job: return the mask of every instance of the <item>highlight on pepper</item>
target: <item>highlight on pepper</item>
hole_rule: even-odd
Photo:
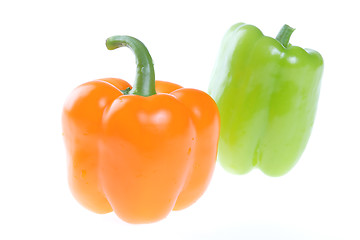
[[[269,176],[281,176],[288,172],[298,161],[304,150],[310,136],[315,117],[320,88],[320,83],[323,70],[323,60],[320,54],[313,50],[290,45],[289,40],[294,29],[285,24],[275,39],[265,36],[257,27],[243,23],[239,23],[232,26],[224,36],[213,72],[208,92],[217,103],[221,118],[221,129],[218,159],[223,167],[231,173],[244,174],[256,167]]]
[[[185,88],[173,83],[162,81],[156,81],[152,59],[147,49],[141,41],[129,36],[114,36],[107,39],[106,46],[110,50],[125,46],[133,50],[136,57],[137,68],[135,82],[133,86],[123,80],[115,78],[104,78],[85,83],[74,89],[64,104],[62,119],[64,138],[68,159],[68,181],[72,193],[78,202],[91,211],[102,214],[114,211],[123,220],[130,223],[150,223],[163,219],[173,210],[181,210],[193,204],[205,191],[210,181],[216,160],[220,123],[217,105],[209,95],[199,90]]]

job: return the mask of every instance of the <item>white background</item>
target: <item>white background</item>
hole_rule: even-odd
[[[0,123],[1,158],[0,173],[0,239],[274,239],[279,240],[316,239],[360,239],[360,153],[360,124],[359,107],[360,101],[359,52],[359,7],[355,5],[356,1],[258,1],[254,0],[238,1],[74,1],[11,1],[5,0],[0,2],[0,108],[1,112]],[[231,175],[217,165],[213,178],[207,191],[199,201],[183,211],[173,212],[165,219],[157,223],[145,225],[130,225],[117,218],[114,213],[98,215],[86,210],[74,200],[67,185],[66,174],[66,156],[62,138],[61,121],[62,106],[69,92],[78,85],[94,79],[106,77],[120,77],[132,83],[135,75],[135,59],[130,49],[107,50],[104,43],[106,38],[113,35],[132,35],[142,40],[148,48],[154,60],[156,79],[169,81],[206,91],[221,39],[228,28],[239,21],[255,25],[266,35],[275,37],[278,31],[285,22],[296,29],[290,41],[294,45],[315,49],[321,53],[326,63],[316,119],[311,138],[305,151],[295,168],[283,177],[275,178],[268,177],[258,170],[242,176]]]

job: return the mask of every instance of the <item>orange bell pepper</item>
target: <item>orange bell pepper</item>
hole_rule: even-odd
[[[218,108],[212,98],[203,91],[183,88],[177,84],[161,81],[155,81],[152,60],[145,46],[137,39],[127,36],[115,36],[107,39],[107,46],[110,50],[125,46],[132,48],[137,60],[137,73],[134,88],[122,79],[109,78],[92,81],[81,85],[74,90],[65,103],[62,118],[64,138],[68,156],[68,180],[72,194],[86,208],[97,213],[107,213],[113,211],[123,220],[130,223],[148,223],[160,220],[167,216],[171,210],[179,210],[187,207],[196,201],[205,191],[211,178],[215,165],[220,124]]]

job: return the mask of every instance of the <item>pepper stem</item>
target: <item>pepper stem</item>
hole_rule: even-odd
[[[132,89],[127,93],[130,94],[138,95],[147,97],[156,94],[155,87],[155,76],[153,62],[151,57],[147,49],[143,43],[139,40],[133,37],[129,36],[113,36],[106,39],[106,46],[109,50],[113,50],[124,46],[130,48],[133,52],[135,54],[137,67],[136,72],[135,82]]]
[[[276,35],[276,40],[277,40],[286,48],[288,46],[290,37],[293,32],[296,29],[292,28],[286,24],[281,28],[281,29],[277,36]]]

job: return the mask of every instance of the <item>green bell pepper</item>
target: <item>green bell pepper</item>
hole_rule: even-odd
[[[323,59],[319,53],[310,49],[304,49],[289,44],[289,39],[294,29],[285,24],[275,39],[263,35],[261,31],[254,26],[242,23],[238,23],[232,26],[224,36],[210,82],[209,93],[217,103],[221,118],[221,132],[220,136],[218,158],[223,167],[233,173],[244,174],[257,167],[270,176],[281,176],[288,172],[297,162],[304,150],[310,135],[315,116],[320,87],[320,82],[323,70]]]

